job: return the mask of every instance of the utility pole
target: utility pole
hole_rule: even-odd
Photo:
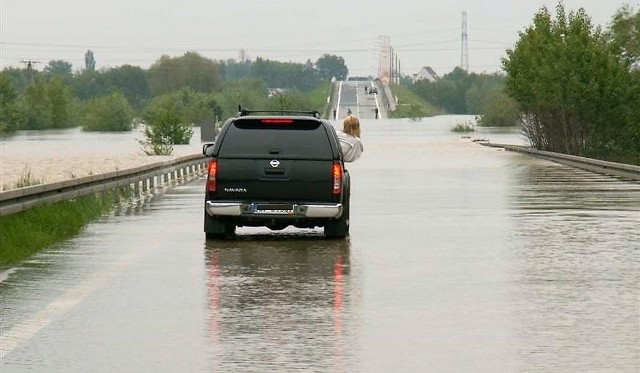
[[[389,57],[390,61],[389,70],[389,78],[391,83],[395,82],[394,81],[394,73],[393,75],[394,68],[393,63],[394,65],[394,58],[393,47],[390,47],[390,53]]]
[[[460,66],[463,70],[468,71],[469,67],[468,43],[467,22],[467,12],[463,10],[462,15],[462,22],[461,45],[461,62]]]

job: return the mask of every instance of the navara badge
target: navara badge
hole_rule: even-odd
[[[278,160],[271,160],[270,163],[271,167],[275,168],[279,167],[280,163]]]

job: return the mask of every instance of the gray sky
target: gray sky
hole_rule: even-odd
[[[244,48],[251,59],[260,57],[281,61],[303,62],[309,59],[315,62],[324,52],[344,57],[351,75],[376,75],[379,55],[378,36],[388,35],[399,58],[403,74],[415,73],[423,66],[431,66],[441,75],[450,71],[461,62],[461,32],[462,12],[467,11],[469,63],[470,71],[492,72],[500,70],[500,59],[518,38],[518,31],[531,24],[534,14],[545,5],[555,12],[556,0],[464,0],[432,1],[408,0],[326,0],[322,1],[300,0],[179,0],[112,0],[99,2],[88,0],[0,0],[0,67],[21,66],[20,60],[36,60],[38,69],[51,60],[62,59],[72,63],[75,69],[84,68],[84,54],[88,48],[94,51],[98,69],[129,64],[147,68],[163,54],[179,57],[187,51],[195,51],[206,57],[214,59],[239,58],[239,49]],[[596,25],[607,25],[616,10],[626,2],[638,7],[639,0],[564,0],[566,7],[573,11],[583,6]]]

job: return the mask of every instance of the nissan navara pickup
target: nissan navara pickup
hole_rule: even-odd
[[[237,227],[267,227],[273,230],[280,230],[290,226],[301,228],[323,227],[325,236],[333,238],[345,238],[349,231],[350,176],[345,168],[336,131],[330,123],[320,118],[317,112],[254,112],[243,110],[237,116],[226,121],[214,143],[203,145],[204,156],[209,157],[204,206],[204,231],[207,238],[225,239],[233,236]]]

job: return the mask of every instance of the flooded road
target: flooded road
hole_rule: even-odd
[[[523,155],[480,146],[448,130],[464,117],[437,117],[418,122],[383,120],[363,121],[364,157],[349,166],[352,179],[351,235],[347,241],[325,240],[321,231],[289,229],[279,232],[255,228],[239,228],[233,241],[205,241],[202,229],[203,179],[173,189],[129,214],[110,216],[90,225],[81,236],[46,251],[4,275],[0,284],[1,312],[0,372],[366,372],[637,372],[640,366],[640,184],[585,172]],[[486,131],[472,135],[498,142],[520,142],[517,134]]]

